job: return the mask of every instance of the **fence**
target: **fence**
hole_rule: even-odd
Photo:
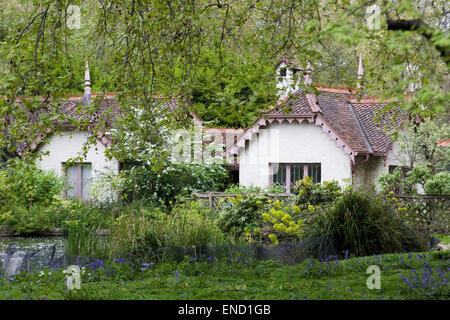
[[[221,198],[234,197],[236,197],[236,193],[232,193],[212,192],[193,192],[192,195],[197,198],[203,200],[207,199],[209,204],[209,208],[213,208],[218,205],[217,204]],[[282,198],[291,197],[295,194],[289,193],[264,193],[263,195],[273,198]],[[256,193],[245,193],[248,194],[258,194]]]
[[[404,215],[408,223],[413,225],[419,230],[428,234],[434,234],[438,233],[443,234],[449,234],[450,212],[450,195],[409,195],[395,194],[394,197],[398,199],[402,206],[406,208]],[[209,192],[194,192],[193,196],[201,200],[207,200],[210,208],[215,208],[221,198],[231,197],[235,197],[237,193]],[[295,195],[291,193],[265,193],[266,196],[273,198],[287,198]],[[257,193],[248,193],[252,195]]]
[[[428,234],[449,234],[450,212],[450,195],[402,195],[398,194],[393,196],[397,198],[406,209],[404,214],[408,223],[413,224],[418,229]]]

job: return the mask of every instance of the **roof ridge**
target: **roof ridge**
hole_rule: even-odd
[[[366,134],[364,130],[352,105],[349,101],[347,104],[350,110],[356,121],[358,128],[363,139],[367,146],[370,153],[374,153],[374,151]]]
[[[357,103],[361,104],[366,103],[389,103],[390,101],[390,99],[381,99],[380,96],[363,96],[359,97],[350,97],[348,100],[349,103]]]
[[[356,93],[356,90],[353,88],[349,86],[336,86],[323,84],[319,83],[316,83],[312,86],[314,86],[320,91],[330,92],[335,93],[354,94]]]

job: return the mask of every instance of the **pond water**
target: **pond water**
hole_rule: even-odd
[[[65,261],[64,251],[65,251],[66,240],[62,237],[0,237],[0,277],[4,278],[24,271],[36,271],[46,267],[59,267],[64,265]]]

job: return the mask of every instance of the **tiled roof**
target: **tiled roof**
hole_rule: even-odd
[[[280,104],[279,106],[268,111],[265,114],[269,116],[283,116],[299,114],[311,114],[312,112],[311,107],[307,100],[306,96],[302,90],[299,90],[292,94],[291,98],[287,99],[285,103]]]
[[[53,119],[56,121],[56,125],[60,125],[64,127],[70,126],[70,124],[67,120],[72,120],[76,121],[86,119],[91,116],[86,111],[81,108],[84,103],[82,98],[71,97],[71,98],[58,102],[58,114],[64,115],[66,121],[60,122],[58,123],[57,119]],[[96,115],[91,115],[98,117],[103,114],[107,110],[111,109],[111,116],[107,119],[107,123],[110,124],[112,119],[117,116],[120,112],[116,99],[112,98],[106,98],[101,101],[100,106],[96,112]],[[39,116],[49,111],[44,106],[38,110],[27,114],[28,121],[31,125],[40,122]]]
[[[355,152],[368,152],[369,148],[365,142],[358,126],[357,120],[353,115],[347,101],[348,95],[344,94],[326,93],[321,92],[321,94],[317,97],[319,106],[321,107],[323,115],[342,138],[347,141]]]
[[[376,113],[386,107],[386,102],[371,97],[358,99],[354,90],[343,87],[333,87],[317,85],[318,95],[306,94],[304,89],[300,89],[283,101],[265,111],[252,128],[247,129],[233,148],[228,151],[236,154],[237,149],[245,145],[243,141],[250,140],[253,133],[258,132],[260,126],[266,125],[266,119],[270,123],[275,120],[280,121],[285,118],[290,123],[295,120],[300,121],[307,120],[311,123],[322,126],[323,131],[329,133],[331,138],[335,140],[339,146],[344,148],[344,152],[350,155],[353,160],[356,154],[385,154],[389,149],[390,139],[383,131],[384,126],[391,128],[398,128],[406,113],[397,108],[384,116],[379,124],[375,119]],[[400,113],[394,122],[390,120],[395,110]]]
[[[83,97],[73,96],[58,103],[59,107],[59,113],[70,119],[75,121],[85,119],[89,116],[95,122],[101,115],[106,115],[105,111],[111,111],[106,122],[108,125],[112,125],[112,122],[121,112],[117,99],[113,95],[109,95],[100,101],[100,106],[93,115],[89,115],[82,107],[85,103]],[[177,112],[178,104],[176,99],[171,99],[169,100],[161,98],[155,98],[163,103],[162,107],[167,109],[171,112]],[[28,120],[31,124],[39,122],[39,116],[47,111],[44,107],[39,110],[28,114]],[[61,125],[67,125],[70,123],[66,122]]]
[[[108,117],[101,120],[109,127],[113,126],[114,119],[121,114],[121,110],[117,100],[114,96],[118,95],[109,93],[100,101],[100,105],[94,113],[87,112],[85,108],[83,108],[86,102],[83,96],[72,96],[58,102],[58,114],[64,115],[63,119],[53,118],[54,126],[69,130],[75,128],[74,123],[80,121],[89,121],[89,123],[98,123],[99,117]],[[46,109],[44,103],[43,107],[36,111],[27,113],[27,119],[29,124],[39,126],[40,119],[40,115],[50,111],[49,109]],[[162,107],[168,109],[170,113],[177,111],[178,105],[176,99],[171,99],[155,98],[155,100],[159,100],[163,103]],[[31,148],[33,150],[46,133],[42,131],[36,138],[34,143],[24,143],[19,145],[19,154],[22,154],[24,150]],[[111,142],[110,138],[105,136],[104,132],[100,132],[99,138],[102,143]],[[25,108],[24,104],[20,104],[18,107]],[[46,132],[50,132],[47,128]]]
[[[352,103],[352,105],[367,137],[372,148],[375,153],[383,153],[387,151],[390,141],[389,137],[383,132],[383,128],[386,127],[391,129],[399,127],[407,112],[400,112],[397,117],[393,118],[393,110],[382,116],[381,111],[385,108],[386,103],[364,102]],[[380,117],[379,122],[374,119]],[[377,112],[381,112],[379,116],[377,114]]]

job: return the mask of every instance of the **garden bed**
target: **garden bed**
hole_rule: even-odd
[[[0,299],[176,299],[188,300],[193,299],[227,299],[285,299],[296,300],[325,299],[344,300],[367,299],[373,300],[396,299],[450,299],[448,280],[449,257],[436,256],[430,253],[407,253],[383,255],[337,260],[338,259],[307,260],[300,264],[288,266],[270,260],[255,262],[238,259],[230,259],[218,261],[212,257],[206,257],[201,261],[186,259],[179,263],[144,263],[137,265],[125,259],[118,259],[114,261],[85,261],[81,289],[77,290],[66,290],[64,274],[60,271],[44,272],[34,275],[26,274],[17,276],[12,280],[0,281]],[[366,286],[369,275],[366,268],[372,264],[380,267],[381,276],[380,289],[370,289]]]

